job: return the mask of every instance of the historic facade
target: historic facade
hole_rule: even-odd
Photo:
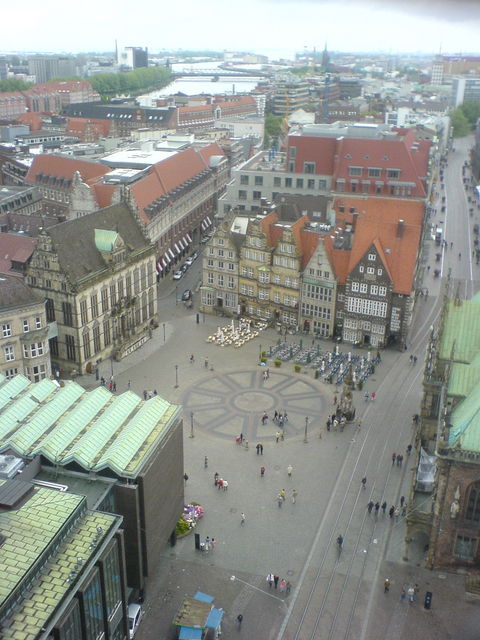
[[[479,444],[480,426],[479,412],[480,404],[479,366],[478,362],[480,331],[480,299],[478,295],[470,300],[446,300],[439,329],[432,328],[427,354],[423,386],[424,390],[419,416],[416,441],[416,470],[409,500],[410,508],[407,519],[407,546],[419,541],[424,544],[425,562],[428,567],[451,567],[460,566],[478,569],[480,565],[480,448]],[[475,577],[467,578],[467,590],[479,590],[479,584]]]
[[[55,366],[65,371],[81,373],[92,370],[99,361],[112,357],[119,359],[139,347],[150,338],[152,329],[157,323],[156,300],[155,249],[143,232],[136,218],[124,202],[86,216],[51,227],[39,236],[37,249],[33,255],[27,273],[27,281],[31,288],[46,298],[47,322],[56,322],[58,334],[50,338],[50,351]]]
[[[36,382],[51,376],[51,371],[47,323],[44,297],[33,291],[25,283],[21,277],[14,275],[0,274],[0,371],[8,380],[20,373],[25,375],[31,382]]]

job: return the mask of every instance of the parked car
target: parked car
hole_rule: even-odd
[[[179,280],[183,277],[184,273],[184,271],[180,270],[178,272],[177,270],[173,276],[174,281],[175,280]]]
[[[187,289],[183,292],[182,297],[182,301],[187,301],[191,299],[192,297],[192,291],[189,289]]]
[[[129,640],[132,640],[135,636],[141,621],[143,617],[143,611],[140,605],[136,604],[129,604],[128,609]]]
[[[191,256],[192,260],[196,260],[198,257],[198,252],[196,251],[194,251]]]
[[[194,260],[194,258],[190,256],[190,257],[187,258],[185,262],[186,265],[191,266],[193,264]]]

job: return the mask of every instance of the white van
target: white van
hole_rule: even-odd
[[[140,605],[136,604],[129,604],[128,609],[129,640],[132,640],[135,636],[141,621],[143,617],[143,611]]]

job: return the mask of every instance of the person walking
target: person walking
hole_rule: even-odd
[[[398,522],[399,516],[400,514],[400,510],[397,506],[394,511],[394,517],[396,522]]]
[[[285,588],[286,594],[287,595],[289,595],[291,590],[291,584],[287,579],[286,586],[286,590]]]
[[[395,507],[392,505],[389,510],[389,516],[392,520],[395,512]]]
[[[286,493],[285,489],[282,489],[279,493],[279,494],[282,498],[283,501],[285,501]]]
[[[410,456],[411,454],[412,448],[412,444],[409,444],[407,447],[406,452],[407,450],[407,455]]]
[[[271,588],[274,580],[274,575],[271,573],[269,573],[266,578],[266,582],[268,583],[269,587],[270,588]]]
[[[243,615],[240,613],[239,615],[238,613],[237,619],[238,629],[240,629],[242,624],[243,619]]]
[[[409,603],[413,603],[414,602],[415,592],[414,588],[411,586],[410,586],[407,591],[407,592]]]
[[[227,491],[228,489],[228,481],[224,480],[223,481],[223,491]]]
[[[277,503],[279,508],[282,508],[283,503],[283,499],[281,495],[280,496],[280,492],[277,497]]]
[[[260,444],[257,443],[256,447],[256,451],[257,455],[260,455]]]
[[[277,589],[279,580],[279,576],[278,575],[274,575],[274,588]]]
[[[403,603],[406,599],[406,594],[405,587],[403,587],[401,593],[400,601]]]
[[[393,452],[391,457],[392,461],[392,467],[395,463],[396,459],[396,454],[397,453]]]
[[[398,457],[397,455],[397,462],[399,467],[402,467],[403,461],[403,455],[399,455]]]
[[[210,538],[208,535],[205,540],[204,546],[204,550],[208,553],[208,552],[210,548]]]
[[[366,488],[367,479],[366,476],[362,478],[361,483],[362,488],[365,490]]]
[[[293,489],[292,492],[292,503],[295,503],[298,495],[298,493],[296,489]]]
[[[283,592],[285,591],[286,587],[286,580],[282,578],[280,581],[279,586],[280,591]]]
[[[390,581],[387,577],[384,582],[384,593],[388,593],[390,588]]]
[[[216,486],[217,488],[218,484],[219,476],[218,472],[215,472],[214,477],[214,486]]]
[[[205,357],[204,364],[205,369],[208,369],[208,357]]]
[[[291,464],[289,464],[287,468],[287,473],[290,478],[292,475],[293,468]]]
[[[370,514],[371,514],[374,506],[375,506],[372,500],[371,499],[367,506],[368,512]]]
[[[193,364],[194,362],[194,356],[195,355],[191,354],[190,359],[190,364]]]
[[[223,480],[224,479],[220,478],[219,477],[217,485],[219,491],[220,490],[223,488]]]
[[[263,455],[263,448],[264,450],[263,444],[260,443],[260,455]]]
[[[183,476],[185,483],[186,484],[189,478],[189,477],[186,472],[185,474],[184,472],[184,476]]]
[[[260,468],[260,474],[263,479],[265,472],[265,468],[266,467],[262,466]]]
[[[405,497],[403,496],[401,496],[400,501],[400,507],[403,507],[405,501]]]
[[[381,507],[383,514],[384,516],[386,512],[387,503],[388,502],[384,501],[381,506]]]
[[[380,507],[380,503],[377,501],[375,504],[375,515],[378,516],[379,511]]]
[[[276,443],[280,442],[279,441],[280,435],[280,433],[277,429],[276,434]]]
[[[243,526],[245,523],[246,517],[244,512],[242,512],[241,515],[241,525]]]

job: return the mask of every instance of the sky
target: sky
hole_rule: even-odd
[[[248,51],[293,57],[295,52],[324,48],[326,41],[330,51],[378,51],[386,53],[480,53],[480,0],[243,0],[238,3],[228,0],[181,0],[179,14],[174,14],[176,4],[166,0],[141,0],[137,5],[129,0],[102,1],[86,0],[75,4],[57,0],[23,0],[20,11],[13,2],[2,3],[0,29],[0,51],[54,52],[113,51],[116,38],[120,46],[147,46],[151,53],[180,49]]]

